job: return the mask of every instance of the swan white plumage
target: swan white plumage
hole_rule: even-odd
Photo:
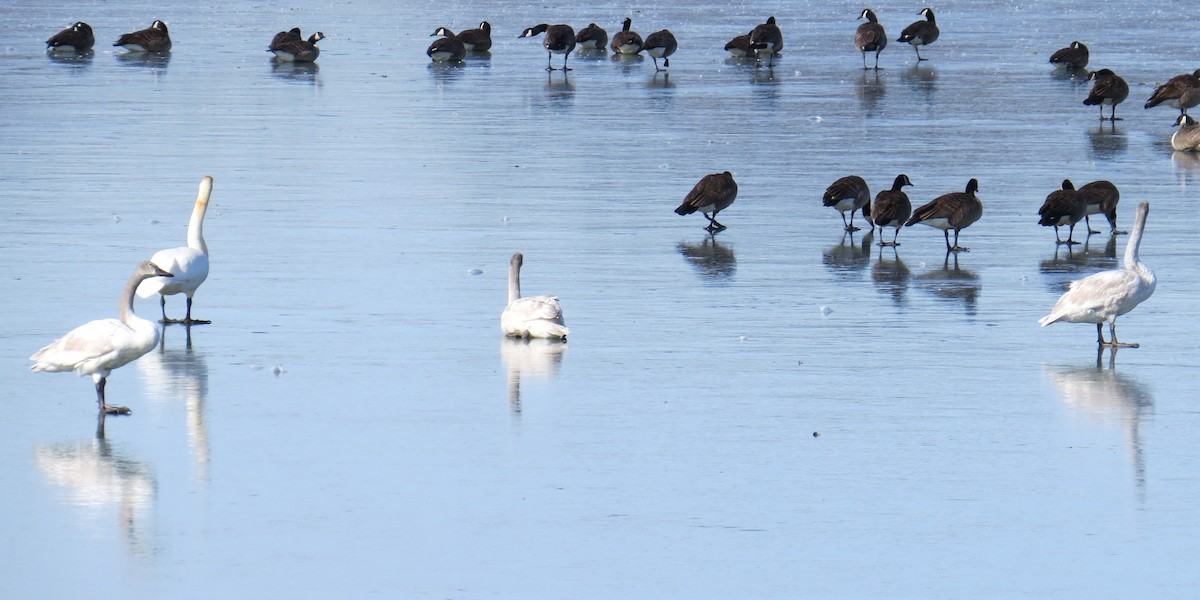
[[[1038,321],[1042,327],[1060,321],[1096,324],[1098,344],[1102,346],[1119,347],[1139,347],[1136,343],[1119,343],[1115,331],[1116,317],[1127,313],[1152,295],[1156,286],[1155,274],[1139,259],[1138,252],[1149,209],[1149,202],[1141,202],[1138,207],[1132,234],[1127,243],[1124,259],[1124,268],[1099,272],[1083,279],[1072,282],[1068,291],[1061,296],[1049,315]],[[1101,334],[1104,321],[1109,323],[1111,341],[1106,342]]]
[[[173,276],[150,261],[142,261],[135,269],[121,294],[119,306],[119,319],[103,319],[91,321],[74,329],[29,357],[36,363],[30,367],[33,372],[45,371],[52,372],[74,371],[78,376],[91,375],[96,387],[98,405],[102,412],[110,414],[131,414],[128,408],[107,405],[105,398],[106,379],[112,370],[134,361],[154,348],[161,335],[156,324],[135,314],[133,308],[135,290],[144,280],[154,277],[169,277]]]
[[[209,261],[208,250],[203,237],[203,222],[212,188],[213,182],[212,177],[206,176],[201,181],[198,194],[188,226],[187,246],[161,250],[155,253],[150,260],[172,275],[171,279],[153,278],[140,285],[137,292],[140,297],[147,298],[160,293],[160,307],[162,311],[162,324],[182,323],[189,326],[195,324],[207,324],[212,321],[193,319],[191,314],[194,294],[198,288],[206,279],[209,273]],[[174,320],[167,317],[165,311],[165,296],[180,293],[186,294],[186,317],[182,320]]]
[[[510,258],[508,303],[501,315],[501,327],[505,335],[512,337],[531,338],[561,339],[565,340],[569,332],[569,328],[565,326],[561,308],[557,297],[547,295],[522,297],[520,287],[520,270],[523,263],[523,256],[519,251]]]

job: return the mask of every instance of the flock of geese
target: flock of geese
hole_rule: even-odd
[[[107,405],[104,389],[110,372],[140,357],[157,345],[160,335],[157,324],[134,314],[133,298],[159,295],[163,323],[206,324],[192,317],[193,295],[208,276],[208,251],[203,238],[203,220],[212,188],[212,177],[204,177],[188,226],[187,246],[159,251],[136,267],[120,296],[118,319],[91,320],[33,354],[31,371],[70,372],[93,377],[101,414],[130,414],[129,408]],[[839,211],[846,232],[855,232],[854,215],[860,211],[870,227],[895,228],[892,241],[880,240],[879,246],[897,246],[900,228],[919,224],[943,230],[948,254],[970,250],[959,245],[959,233],[983,216],[978,180],[970,178],[963,191],[944,194],[915,209],[903,188],[914,184],[904,173],[872,200],[868,183],[858,175],[842,177],[826,188],[822,203]],[[1101,272],[1072,283],[1048,315],[1038,322],[1043,326],[1060,321],[1096,324],[1098,345],[1112,348],[1138,346],[1117,341],[1115,321],[1153,294],[1156,282],[1153,272],[1140,260],[1138,252],[1149,210],[1148,202],[1141,202],[1125,252],[1123,268]],[[577,32],[567,24],[540,24],[525,29],[518,38],[542,36],[549,70],[558,70],[552,65],[553,54],[563,54],[563,71],[571,51],[611,51],[625,57],[645,52],[654,59],[656,71],[666,70],[678,44],[673,33],[664,29],[641,38],[628,17],[610,41],[607,31],[593,23]],[[1112,235],[1121,234],[1115,223],[1119,192],[1110,181],[1095,181],[1076,189],[1070,180],[1063,180],[1062,188],[1049,194],[1039,212],[1039,225],[1054,226],[1057,244],[1074,244],[1074,226],[1083,219],[1091,236],[1090,215],[1103,214],[1108,219]],[[501,314],[501,329],[507,337],[566,340],[569,331],[556,295],[521,296],[520,273],[524,258],[518,251],[510,259],[507,305]],[[1144,108],[1165,105],[1180,109],[1171,145],[1177,150],[1200,150],[1200,126],[1186,111],[1200,103],[1200,73],[1199,69],[1158,86]],[[699,212],[709,221],[705,229],[713,235],[727,228],[716,217],[733,203],[739,190],[731,172],[704,175],[674,211],[681,216]],[[444,26],[436,29],[426,55],[436,62],[462,61],[468,52],[486,52],[492,47],[491,26],[486,20],[477,27],[455,33]],[[724,48],[733,56],[766,60],[769,67],[784,46],[783,36],[773,15],[748,33],[734,37]],[[1109,68],[1087,73],[1094,85],[1083,104],[1100,106],[1102,120],[1116,121],[1115,108],[1129,96],[1129,85]],[[325,37],[320,31],[304,39],[299,28],[276,33],[268,48],[280,62],[312,62],[320,55],[316,43]],[[879,57],[889,40],[874,11],[864,8],[853,41],[863,56],[863,69],[879,69]],[[114,45],[135,52],[169,52],[171,43],[166,23],[156,20],[149,28],[121,35]],[[90,52],[95,40],[91,27],[79,21],[46,41],[49,52]],[[918,14],[924,18],[906,27],[896,41],[910,44],[921,62],[920,46],[934,43],[941,35],[933,11],[927,7]],[[1055,67],[1080,72],[1088,66],[1089,50],[1077,40],[1049,57]],[[186,295],[185,318],[175,321],[166,316],[166,295]],[[1070,227],[1066,241],[1059,236],[1059,226]],[[867,53],[874,53],[874,67],[867,67]],[[1103,336],[1103,323],[1109,324],[1109,340]]]

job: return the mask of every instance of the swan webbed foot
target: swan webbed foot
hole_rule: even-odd
[[[1137,348],[1141,346],[1137,343],[1125,343],[1119,342],[1115,341],[1106,341],[1099,343],[1100,346],[1114,349],[1121,348]]]
[[[967,247],[958,246],[954,246],[950,248],[950,252],[956,253],[961,252],[969,252],[971,248]]]
[[[1115,235],[1128,234],[1128,232],[1123,230],[1115,230],[1115,229],[1110,232],[1111,235]]]
[[[101,412],[106,415],[131,415],[132,411],[127,407],[110,405],[103,403],[100,407]]]
[[[202,325],[211,324],[211,320],[207,320],[195,319],[187,318],[180,322],[181,323],[190,327],[192,325]]]

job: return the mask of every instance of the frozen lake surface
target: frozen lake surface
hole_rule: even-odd
[[[1200,442],[1196,393],[1200,262],[1192,225],[1200,159],[1170,150],[1174,108],[1141,109],[1157,83],[1197,68],[1194,37],[1162,35],[1179,27],[1181,4],[961,3],[935,5],[942,34],[918,67],[912,48],[894,41],[922,5],[873,5],[892,40],[877,72],[865,72],[851,42],[861,5],[688,3],[641,8],[572,1],[559,5],[309,2],[162,8],[118,2],[17,3],[0,12],[0,211],[0,399],[0,463],[8,516],[0,572],[11,597],[202,598],[237,596],[459,598],[1192,598],[1200,587]],[[201,176],[216,180],[205,229],[213,266],[193,311],[212,325],[168,328],[160,349],[110,376],[109,401],[133,408],[98,434],[90,380],[28,371],[28,355],[85,320],[115,316],[117,294],[135,264],[159,249],[181,245]],[[1097,356],[1092,325],[1036,326],[1071,280],[1117,265],[1127,237],[1099,234],[1070,251],[1037,223],[1037,208],[1062,181],[1112,180],[1120,189],[1119,226],[1128,230],[1138,200],[1152,203],[1141,256],[1160,278],[1156,295],[1120,321],[1121,338],[1142,346]],[[838,212],[820,205],[823,189],[841,175],[862,174],[877,193],[906,172],[915,206],[978,179],[985,213],[959,240],[972,251],[947,258],[940,230],[904,228],[898,249],[878,248],[879,234],[844,236]],[[546,72],[541,40],[515,37],[536,22],[599,23],[613,35],[627,15],[641,35],[666,27],[680,40],[669,75],[655,74],[651,60],[572,55],[570,73]],[[571,333],[569,345],[504,341],[497,326],[512,252],[525,253],[524,292],[559,295]],[[1091,68],[1113,68],[1132,88],[1115,124],[1099,124],[1084,78],[1052,74],[1047,56],[1077,38],[1091,47]],[[741,189],[713,238],[699,216],[671,212],[704,173],[731,170]],[[485,19],[493,24],[494,49],[459,66],[432,66],[423,53],[435,27],[472,28]],[[772,69],[728,59],[722,45],[774,13],[788,44]],[[316,65],[273,65],[264,49],[276,30],[326,33]],[[156,19],[168,21],[175,47],[168,58],[129,57],[111,41]],[[66,60],[45,55],[43,40],[79,19],[96,30],[95,54]],[[171,296],[167,312],[182,316],[183,298]],[[141,315],[157,315],[157,301],[143,300]]]

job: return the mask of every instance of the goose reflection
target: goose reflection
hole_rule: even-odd
[[[1039,265],[1040,272],[1049,278],[1047,284],[1049,288],[1057,293],[1065,292],[1076,275],[1117,268],[1117,236],[1109,236],[1103,244],[1093,242],[1094,236],[1088,236],[1080,247],[1060,246],[1056,247],[1053,256],[1042,260]]]
[[[208,371],[204,356],[192,348],[190,326],[187,330],[187,343],[183,349],[167,349],[167,332],[163,334],[159,349],[146,354],[136,362],[139,371],[150,389],[155,389],[157,397],[182,402],[186,409],[186,421],[188,441],[194,460],[197,479],[208,480],[208,471],[211,454],[211,448],[205,420],[205,405],[208,393]]]
[[[1186,190],[1186,186],[1190,183],[1194,183],[1200,180],[1200,154],[1192,152],[1173,151],[1171,156],[1173,167],[1180,185]]]
[[[556,377],[564,353],[569,344],[565,342],[545,339],[529,338],[506,338],[501,341],[501,356],[507,369],[508,381],[508,398],[510,409],[515,413],[521,413],[520,385],[522,377],[549,380]]]
[[[90,66],[95,54],[94,50],[89,49],[83,52],[47,52],[46,54],[52,62],[69,66],[78,67]]]
[[[656,71],[648,81],[646,88],[652,88],[672,89],[676,87],[675,83],[671,81],[669,72],[665,71]]]
[[[853,279],[870,264],[874,228],[862,236],[861,242],[855,243],[853,232],[844,232],[839,242],[823,253],[823,262],[826,268],[842,279]]]
[[[977,302],[981,289],[978,276],[970,270],[960,267],[958,253],[947,253],[942,268],[929,271],[918,276],[921,286],[935,296],[951,301],[963,303],[965,311],[968,316],[975,316],[977,309]]]
[[[125,52],[115,55],[119,63],[127,66],[138,67],[149,67],[153,69],[159,69],[166,68],[170,62],[171,56],[171,52]]]
[[[930,94],[936,91],[938,76],[937,69],[931,65],[918,63],[909,68],[900,70],[901,79],[909,86],[915,90],[926,94]]]
[[[861,108],[865,111],[872,112],[876,110],[880,99],[885,95],[886,91],[885,80],[880,76],[880,71],[871,69],[873,70],[865,70],[860,74],[855,87],[855,93],[860,103]]]
[[[461,61],[432,61],[428,63],[427,68],[430,74],[439,85],[443,85],[457,81],[462,78],[466,68],[466,64]]]
[[[1127,136],[1112,121],[1107,124],[1101,122],[1096,129],[1088,131],[1090,146],[1090,151],[1092,159],[1112,160],[1118,157],[1126,151],[1128,144]]]
[[[906,294],[911,276],[911,272],[904,262],[898,255],[898,249],[892,245],[886,248],[879,246],[879,255],[871,270],[873,281],[879,292],[890,296],[896,305],[901,306],[906,304]],[[891,260],[885,259],[887,254],[891,254]]]
[[[270,60],[269,63],[274,77],[287,81],[293,81],[305,83],[317,83],[317,75],[320,69],[319,65],[315,62],[287,62],[274,60]]]
[[[1071,367],[1044,365],[1043,371],[1061,395],[1064,402],[1083,415],[1096,419],[1106,425],[1117,425],[1122,427],[1134,474],[1135,484],[1141,489],[1145,483],[1145,460],[1140,432],[1142,420],[1152,411],[1154,401],[1151,391],[1136,379],[1117,371],[1115,363],[1117,349],[1098,348],[1095,366]],[[1109,365],[1104,367],[1104,356],[1109,353]]]
[[[677,244],[678,251],[696,271],[701,278],[715,283],[724,283],[733,279],[736,274],[737,264],[735,253],[731,247],[717,241],[714,235],[706,235],[700,244],[695,244],[682,241]]]
[[[96,438],[81,441],[41,445],[35,448],[34,463],[51,483],[64,491],[64,501],[86,518],[98,517],[114,519],[117,528],[124,538],[132,555],[142,557],[152,554],[151,520],[156,493],[156,482],[152,472],[145,464],[122,455],[103,435],[104,414],[100,413]]]

